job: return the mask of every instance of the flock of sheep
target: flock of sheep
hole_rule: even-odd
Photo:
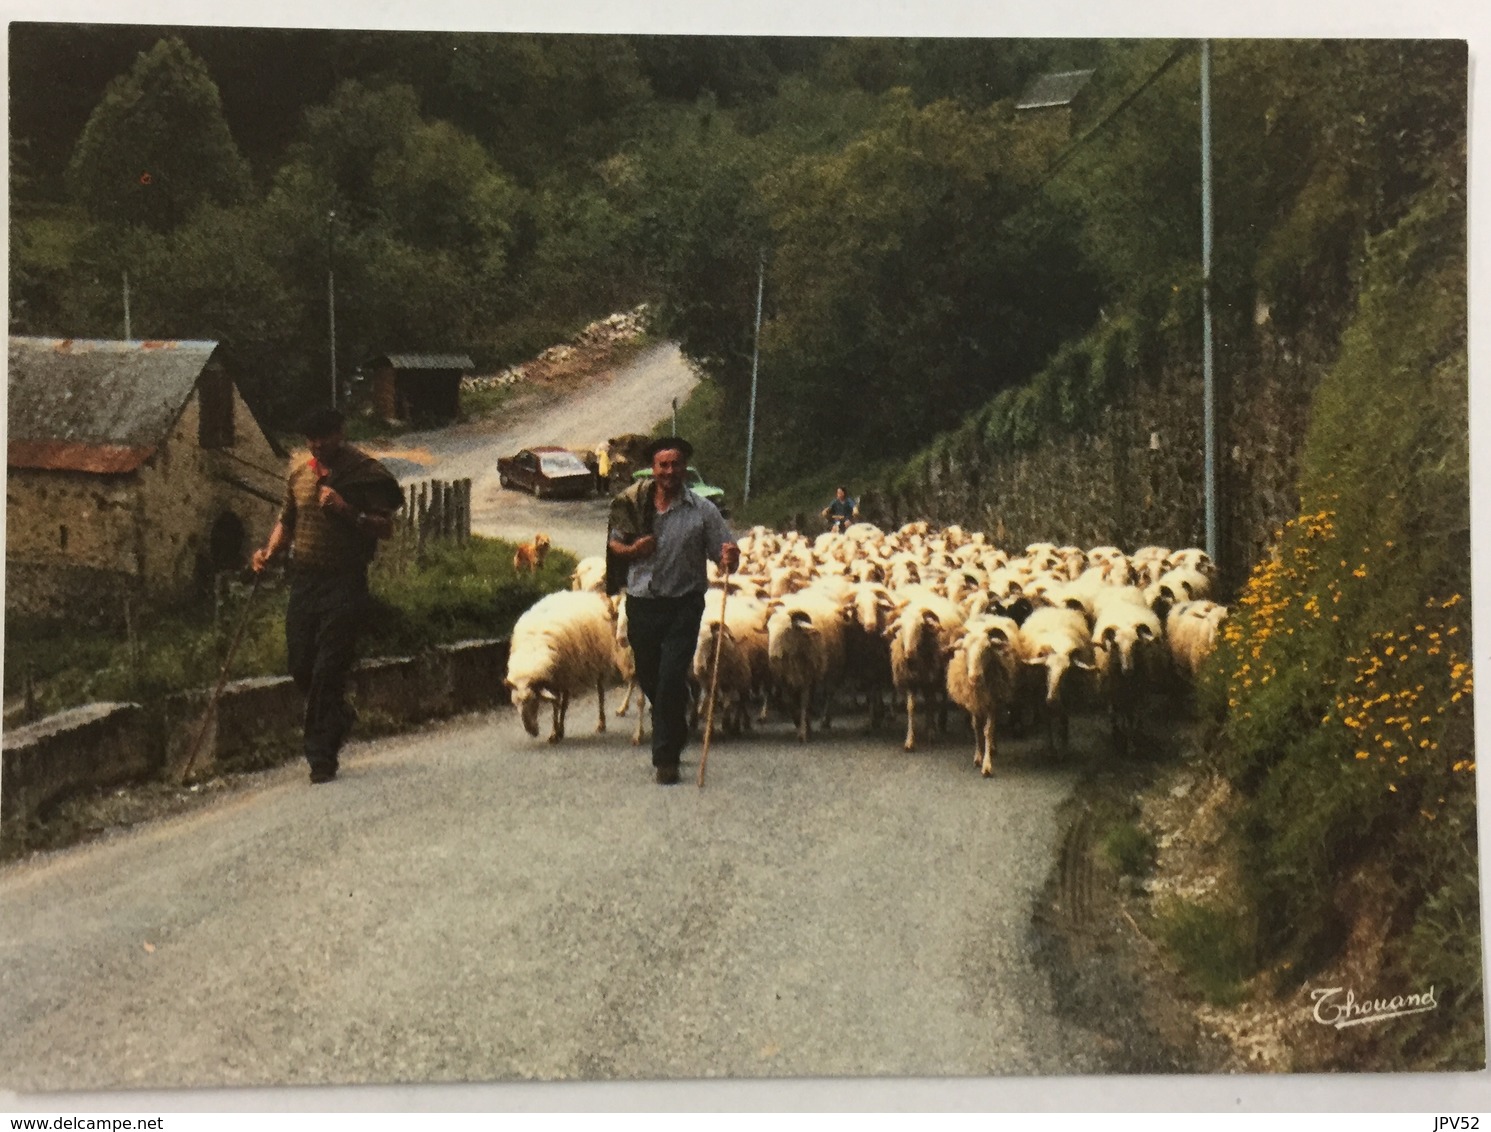
[[[1048,748],[1065,751],[1070,685],[1086,670],[1107,707],[1115,744],[1122,750],[1133,740],[1139,707],[1150,692],[1192,678],[1215,644],[1227,608],[1209,600],[1215,568],[1204,550],[1147,547],[1128,555],[1113,546],[1084,550],[1039,542],[1012,556],[978,533],[915,522],[889,533],[865,522],[815,538],[754,528],[740,539],[741,568],[727,579],[713,571],[692,671],[698,688],[707,689],[718,654],[716,716],[727,733],[747,730],[777,703],[794,718],[799,740],[810,740],[815,714],[829,727],[837,693],[852,692],[866,700],[872,728],[881,725],[887,700],[906,707],[905,750],[915,750],[919,733],[935,734],[951,703],[968,713],[974,733],[974,760],[986,777],[993,772],[996,720],[1044,721]],[[589,557],[577,564],[570,591],[545,596],[520,618],[513,631],[507,683],[528,733],[538,736],[541,704],[552,705],[551,743],[562,739],[569,697],[594,689],[598,697],[598,732],[606,728],[605,689],[617,679],[634,684],[624,602],[604,595],[604,560]],[[642,741],[644,707],[641,697],[633,743]],[[629,710],[633,688],[616,714]]]

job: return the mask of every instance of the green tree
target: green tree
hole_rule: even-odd
[[[917,109],[900,89],[887,96],[882,120],[854,142],[827,156],[803,158],[762,179],[773,228],[776,305],[768,339],[774,369],[786,382],[778,391],[803,436],[837,437],[845,445],[872,441],[890,451],[906,450],[929,432],[953,426],[968,410],[1033,373],[1067,336],[1080,331],[1096,313],[1096,293],[1076,250],[1045,213],[1033,189],[1036,171],[1022,163],[1000,109],[971,113],[948,101]]]
[[[263,205],[265,232],[286,287],[297,299],[296,357],[326,357],[326,269],[333,261],[337,288],[338,351],[343,370],[383,351],[469,349],[491,338],[493,324],[511,305],[510,255],[522,195],[475,140],[449,123],[424,119],[414,90],[401,84],[377,90],[349,81],[326,104],[308,111],[303,140],[294,146]],[[282,400],[302,401],[322,388],[319,364],[303,373],[293,366],[284,372]]]
[[[235,144],[223,114],[219,92],[202,61],[174,36],[160,40],[148,53],[142,53],[128,73],[113,80],[93,112],[75,148],[67,175],[70,192],[96,220],[143,225],[161,232],[175,228],[203,203],[236,204],[250,197],[250,171]]]
[[[706,97],[699,104],[658,120],[661,127],[645,150],[646,185],[639,213],[639,237],[661,291],[660,327],[736,397],[749,376],[758,261],[770,246],[768,213],[756,184],[773,158],[768,146],[738,130],[733,117]]]

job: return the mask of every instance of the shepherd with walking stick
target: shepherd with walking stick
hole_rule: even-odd
[[[700,789],[704,786],[708,755],[713,732],[714,711],[716,702],[721,655],[721,651],[726,633],[725,627],[727,623],[725,615],[730,589],[728,571],[721,596],[719,629],[715,636],[715,645],[706,704],[705,725],[697,784]]]
[[[256,574],[287,549],[291,590],[285,621],[290,674],[305,697],[304,750],[313,784],[329,783],[337,776],[339,753],[356,717],[346,699],[346,685],[355,659],[357,638],[369,615],[367,571],[378,541],[393,536],[393,515],[403,504],[403,492],[396,478],[376,460],[345,443],[342,413],[328,408],[311,413],[301,424],[310,453],[291,467],[283,508],[265,546],[254,552],[252,563]]]
[[[187,782],[214,715],[219,700],[225,687],[234,657],[250,619],[254,603],[262,578],[262,572],[256,572],[250,592],[246,600],[233,637],[226,652],[218,680],[211,695],[180,775],[180,782]]]
[[[637,680],[652,707],[652,761],[658,785],[677,784],[681,757],[688,738],[688,678],[705,604],[708,560],[714,560],[727,575],[737,568],[740,555],[731,531],[715,506],[685,486],[684,475],[694,449],[680,437],[664,437],[653,442],[647,450],[653,473],[613,498],[609,516],[608,579],[625,593],[630,641],[635,655]]]

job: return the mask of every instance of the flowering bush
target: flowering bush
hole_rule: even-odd
[[[1382,977],[1433,986],[1458,1010],[1426,1016],[1393,1030],[1406,1062],[1426,1066],[1483,1058],[1470,629],[1463,215],[1453,197],[1429,194],[1398,228],[1370,243],[1358,310],[1342,341],[1341,355],[1317,394],[1303,456],[1300,515],[1277,532],[1268,556],[1252,569],[1202,679],[1202,703],[1221,723],[1217,761],[1244,797],[1238,826],[1250,899],[1259,925],[1257,960],[1303,975],[1338,956],[1364,915],[1387,928]]]
[[[1383,791],[1402,794],[1401,805],[1440,785],[1445,776],[1468,775],[1475,769],[1469,698],[1473,691],[1466,601],[1460,593],[1432,598],[1379,629],[1366,613],[1384,603],[1370,589],[1372,547],[1363,547],[1357,561],[1333,557],[1338,542],[1332,510],[1321,510],[1287,523],[1275,554],[1255,567],[1222,634],[1221,661],[1207,672],[1213,703],[1225,696],[1227,738],[1233,775],[1251,783],[1301,735],[1301,729],[1318,725],[1339,757],[1352,757]],[[1386,539],[1377,554],[1392,555],[1395,542]],[[1421,811],[1431,821],[1437,794]]]

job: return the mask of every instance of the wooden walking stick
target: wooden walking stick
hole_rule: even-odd
[[[233,638],[229,645],[216,686],[210,698],[195,738],[190,749],[189,756],[181,773],[181,782],[186,781],[197,757],[218,701],[226,684],[232,661],[248,623],[253,603],[263,576],[263,571],[256,571],[250,592]]]
[[[702,789],[704,785],[707,761],[712,733],[712,726],[716,697],[721,648],[725,632],[725,610],[730,588],[730,575],[727,571],[722,596],[719,627],[716,639],[710,683],[706,707],[706,720],[697,786]]]

